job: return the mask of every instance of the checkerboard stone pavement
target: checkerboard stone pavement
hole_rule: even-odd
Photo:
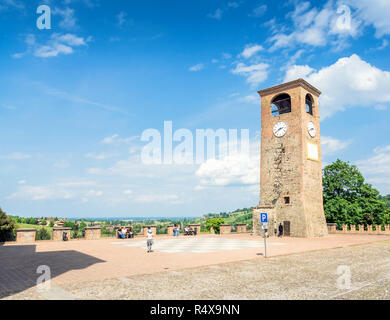
[[[236,250],[240,249],[262,247],[264,246],[264,242],[260,241],[256,241],[224,238],[183,238],[165,239],[154,240],[153,251],[158,251],[168,253],[202,253],[215,252],[229,250]],[[116,245],[129,246],[133,247],[146,248],[146,240],[141,241],[130,242],[118,242],[120,241],[111,242],[111,244]],[[267,243],[267,246],[276,246],[285,245],[282,243],[277,243],[273,242],[271,243]]]

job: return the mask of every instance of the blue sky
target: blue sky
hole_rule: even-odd
[[[0,0],[0,138],[2,149],[0,157],[0,205],[7,213],[24,216],[180,216],[197,216],[208,212],[223,211],[255,205],[258,201],[258,159],[260,120],[260,100],[256,91],[289,80],[303,77],[323,92],[320,102],[323,161],[325,165],[339,158],[358,165],[368,181],[385,194],[390,193],[390,63],[389,59],[390,3],[382,0],[310,1],[163,1],[46,0],[40,1]],[[140,159],[141,150],[146,143],[140,140],[143,131],[149,128],[163,130],[165,120],[173,122],[173,131],[184,127],[195,133],[195,129],[249,129],[251,141],[251,155],[247,158],[233,155],[209,160],[201,164],[165,164],[145,165]],[[37,6],[47,4],[51,10],[51,30],[36,28]]]

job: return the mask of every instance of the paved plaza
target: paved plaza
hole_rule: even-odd
[[[264,242],[227,238],[214,238],[186,237],[188,238],[177,239],[162,239],[154,241],[153,248],[152,246],[153,251],[157,251],[169,253],[179,253],[183,254],[194,253],[203,253],[223,251],[236,250],[248,248],[259,248],[264,246]],[[145,248],[145,241],[126,242],[120,241],[110,243],[116,245],[129,246],[134,247]],[[272,246],[284,245],[283,243],[271,242],[267,245]]]
[[[387,276],[389,271],[390,243],[390,236],[380,235],[330,235],[324,238],[268,238],[267,243],[267,254],[269,258],[264,259],[263,239],[249,234],[214,235],[204,234],[194,237],[180,237],[175,239],[167,236],[155,236],[154,252],[146,253],[146,238],[139,238],[122,240],[110,238],[98,240],[74,240],[66,242],[39,241],[31,245],[19,245],[8,243],[0,246],[0,298],[7,299],[209,299],[234,299],[238,293],[243,298],[255,299],[260,298],[325,298],[313,292],[311,283],[318,280],[321,288],[321,281],[331,281],[333,287],[337,264],[351,264],[353,269],[365,273],[358,285],[370,287],[379,279],[388,284]],[[51,274],[51,290],[46,292],[37,292],[35,285],[38,277],[37,268],[43,265],[49,266]],[[283,279],[299,287],[300,294],[293,294],[283,286]],[[256,284],[266,290],[262,293],[256,289],[251,293],[244,291]],[[193,293],[180,290],[184,283],[190,283]],[[341,292],[333,288],[329,291],[335,296]],[[275,294],[283,287],[284,295]],[[303,278],[306,284],[300,282]]]

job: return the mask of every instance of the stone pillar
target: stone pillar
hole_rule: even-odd
[[[365,232],[364,227],[364,225],[359,225],[359,233],[364,233]]]
[[[367,231],[370,235],[373,231],[372,228],[372,225],[367,225]]]
[[[54,227],[53,230],[53,240],[56,241],[62,241],[63,239],[63,232],[66,232],[68,240],[70,240],[71,236],[71,228],[69,227]]]
[[[332,233],[336,233],[336,223],[328,223],[327,225],[328,229],[328,233],[330,234]]]
[[[150,226],[152,231],[153,232],[153,236],[157,235],[156,234],[157,227],[154,225],[152,226]],[[148,228],[149,226],[143,226],[143,235],[146,236],[147,236]]]
[[[382,229],[381,231],[382,226],[380,225],[376,225],[376,233],[378,234],[382,233]]]
[[[167,228],[167,233],[169,236],[173,236],[173,230],[174,226],[172,225],[168,225]]]
[[[342,227],[342,231],[343,233],[347,233],[348,231],[348,226],[347,225],[343,225]]]
[[[248,232],[246,230],[248,224],[236,224],[236,232],[239,233],[244,233]]]
[[[37,230],[34,228],[22,228],[16,230],[17,235],[16,238],[16,242],[22,244],[30,243],[34,243],[35,241],[36,234]]]
[[[355,225],[351,225],[351,233],[356,233],[356,226]]]
[[[197,230],[197,234],[200,234],[201,230],[201,225],[199,224],[189,224],[189,228],[190,226],[194,231],[196,227]]]
[[[97,240],[101,238],[101,232],[102,228],[99,226],[87,226],[89,227],[85,227],[85,239],[88,240]]]
[[[227,224],[222,224],[224,225],[220,225],[220,234],[227,234],[231,233],[231,225]]]

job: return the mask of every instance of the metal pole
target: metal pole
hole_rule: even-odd
[[[264,257],[268,256],[267,255],[266,246],[266,230],[268,229],[264,229]]]

